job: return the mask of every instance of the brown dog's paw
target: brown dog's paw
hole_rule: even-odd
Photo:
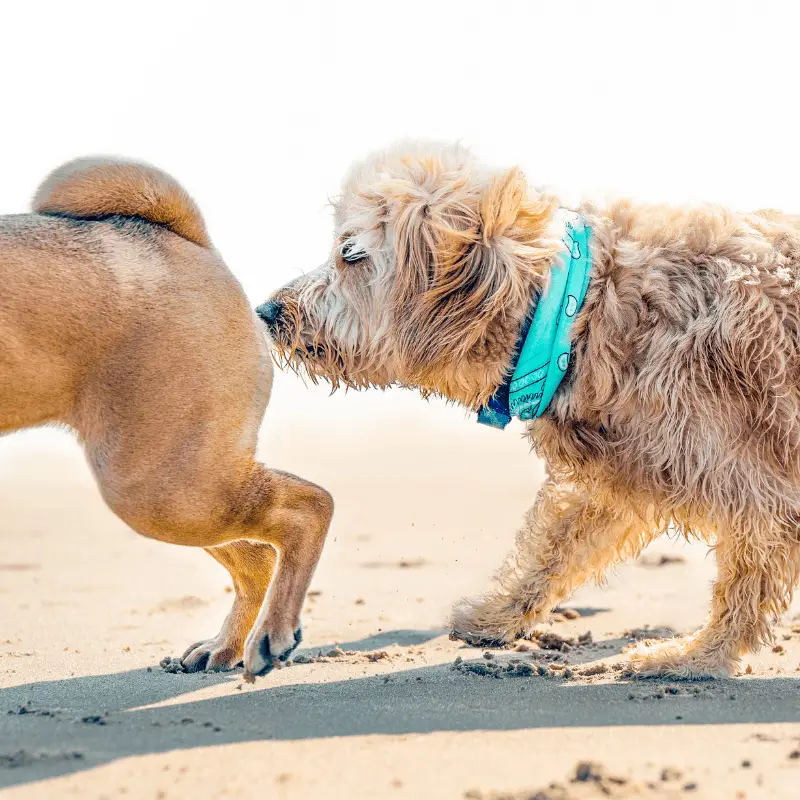
[[[187,672],[200,672],[208,670],[215,671],[228,671],[242,665],[242,659],[241,652],[215,639],[201,641],[194,644],[187,649],[181,658],[181,663]]]
[[[293,633],[280,635],[265,633],[261,635],[251,632],[245,647],[244,665],[245,669],[245,679],[252,681],[255,677],[266,675],[275,668],[281,669],[302,640],[302,631],[299,626]]]

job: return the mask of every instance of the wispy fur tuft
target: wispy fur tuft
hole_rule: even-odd
[[[152,166],[139,162],[107,158],[82,158],[67,163],[54,170],[40,186],[33,199],[33,210],[45,214],[58,214],[81,219],[96,219],[114,215],[134,216],[165,227],[193,243],[207,248],[212,245],[201,214],[193,200],[177,181],[166,173]]]

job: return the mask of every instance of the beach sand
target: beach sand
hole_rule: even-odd
[[[484,651],[450,641],[444,621],[454,600],[481,591],[513,542],[515,530],[543,478],[542,468],[515,426],[503,433],[482,428],[460,410],[407,393],[327,396],[323,388],[304,390],[294,378],[280,376],[259,447],[266,464],[296,472],[327,487],[337,499],[335,520],[306,605],[300,662],[247,686],[237,673],[188,675],[164,672],[158,662],[217,632],[232,599],[228,574],[203,552],[160,544],[135,535],[105,508],[77,445],[64,434],[47,431],[7,437],[0,445],[0,795],[10,798],[478,798],[577,797],[800,797],[800,607],[796,603],[776,632],[777,653],[768,649],[744,659],[740,678],[694,683],[631,681],[624,673],[622,648],[643,630],[689,632],[703,622],[714,564],[706,546],[660,539],[638,561],[619,566],[605,587],[583,587],[565,606],[571,610],[543,630],[576,642],[570,650]]]

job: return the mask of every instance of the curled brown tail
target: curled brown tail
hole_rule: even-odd
[[[147,164],[111,158],[83,158],[66,163],[52,172],[41,185],[34,197],[33,208],[40,213],[60,214],[77,218],[90,219],[113,215],[136,216],[166,227],[175,233],[203,247],[211,247],[211,242],[198,207],[185,190],[168,174]]]

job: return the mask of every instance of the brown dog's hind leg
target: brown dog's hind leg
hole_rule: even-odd
[[[771,622],[788,608],[800,571],[800,548],[786,537],[784,528],[778,522],[755,525],[745,520],[737,520],[735,526],[719,531],[715,550],[719,574],[713,586],[711,612],[705,626],[692,635],[664,642],[643,642],[628,650],[632,665],[639,674],[646,677],[659,676],[690,679],[726,677],[733,673],[742,655],[772,641]]]
[[[333,513],[332,497],[320,487],[289,474],[262,469],[254,473],[247,489],[247,516],[245,522],[251,536],[261,538],[274,546],[278,553],[277,567],[258,616],[245,642],[244,661],[246,675],[262,675],[283,664],[301,641],[300,616],[303,601],[320,556]]]
[[[592,578],[599,578],[612,563],[637,553],[661,531],[653,524],[649,524],[618,503],[603,505],[582,489],[548,482],[542,489],[517,538],[517,550],[509,556],[498,577],[498,587],[479,599],[462,601],[453,611],[452,624],[454,636],[476,644],[506,643],[525,635],[576,588]]]
[[[207,552],[226,568],[232,578],[235,594],[232,608],[217,636],[208,640],[197,642],[187,649],[181,660],[184,667],[190,672],[209,670],[221,671],[235,668],[243,659],[245,639],[254,624],[271,580],[278,554],[272,545],[244,540],[213,548],[206,548]]]
[[[96,471],[101,489],[112,510],[140,534],[168,543],[207,548],[220,548],[212,554],[227,566],[233,552],[240,568],[248,550],[245,540],[271,546],[276,552],[276,561],[270,582],[265,556],[264,570],[260,579],[251,572],[238,588],[232,615],[241,612],[252,615],[256,608],[255,595],[262,593],[262,601],[244,648],[243,659],[246,673],[250,675],[264,674],[285,661],[300,641],[300,615],[305,594],[319,559],[333,513],[333,499],[324,489],[290,474],[267,469],[259,463],[250,461],[225,469],[219,460],[216,475],[209,470],[196,471],[172,469],[146,476],[148,480],[120,490],[119,475],[110,471],[107,464]],[[245,616],[235,616],[234,620],[242,629],[248,622]],[[203,656],[201,651],[191,666],[198,670]],[[269,589],[263,594],[269,580]]]

